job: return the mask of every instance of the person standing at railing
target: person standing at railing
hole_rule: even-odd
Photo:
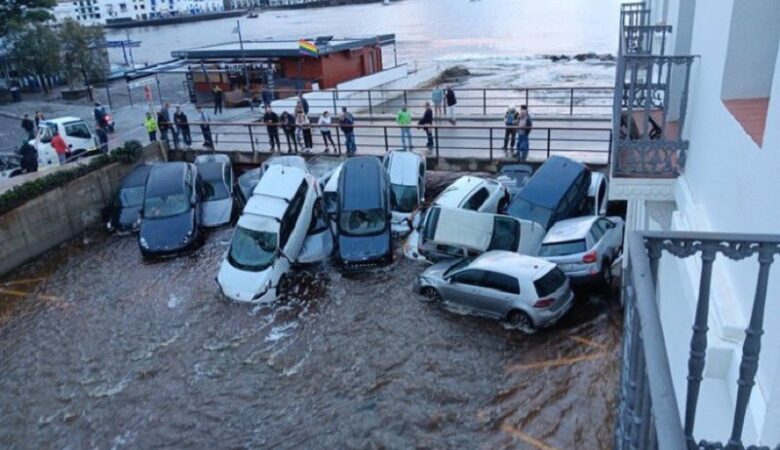
[[[515,141],[517,133],[517,126],[519,119],[519,114],[514,105],[509,105],[505,114],[505,126],[506,126],[504,139],[502,148],[505,152],[510,151],[515,148]]]
[[[191,149],[192,142],[188,118],[179,105],[177,105],[176,110],[173,117],[175,126],[181,134],[183,141],[187,148],[187,149]]]
[[[396,123],[400,126],[401,136],[401,142],[403,150],[411,150],[412,148],[411,128],[410,127],[412,120],[411,114],[408,110],[406,105],[403,105],[401,109],[398,113],[396,117]]]
[[[347,107],[342,107],[342,114],[339,119],[339,125],[345,137],[346,151],[348,157],[353,156],[357,151],[354,130],[354,118],[352,114],[348,112]]]
[[[170,143],[168,137],[168,132],[171,128],[171,120],[169,111],[170,103],[166,101],[158,114],[158,127],[160,132],[161,138],[165,143],[166,147],[170,147]]]
[[[529,135],[533,127],[533,123],[528,111],[527,105],[521,105],[519,115],[517,135],[517,156],[522,161],[526,161],[529,153]]]
[[[301,131],[300,132],[303,138],[303,143],[302,145],[304,153],[308,153],[312,151],[313,145],[311,130],[311,123],[308,116],[304,111],[302,106],[298,111],[296,118],[296,124]]]
[[[455,108],[457,101],[456,95],[452,85],[447,85],[445,92],[446,103],[446,108],[450,108],[448,114],[450,123],[454,125],[456,124]]]
[[[441,85],[436,85],[432,92],[432,100],[434,107],[434,114],[437,119],[442,118],[442,105],[444,98],[444,92]]]
[[[329,142],[333,147],[335,152],[337,151],[337,147],[332,137],[332,133],[330,128],[332,123],[332,119],[328,111],[326,109],[319,118],[318,123],[325,147],[325,153],[329,153]]]
[[[214,103],[214,115],[217,115],[218,113],[222,113],[223,105],[223,92],[219,86],[220,85],[215,85],[212,91],[213,95]]]
[[[418,126],[424,130],[427,136],[427,141],[426,146],[428,151],[432,150],[434,145],[433,136],[431,129],[434,121],[434,114],[431,108],[430,102],[425,102],[425,111],[423,117],[418,121]]]
[[[274,112],[269,104],[266,108],[265,113],[263,117],[263,121],[266,125],[270,144],[270,152],[273,153],[277,148],[280,154],[282,151],[279,136],[278,126],[279,120],[279,116]]]
[[[298,97],[298,101],[299,105],[303,108],[303,112],[308,115],[309,113],[309,104],[307,100],[304,97],[302,93],[299,93]]]
[[[210,117],[206,111],[204,111],[201,105],[197,105],[196,110],[198,114],[198,118],[201,123],[200,127],[204,140],[204,147],[214,148],[210,127]]]
[[[293,153],[293,147],[294,149],[294,153],[298,153],[298,145],[295,134],[296,132],[295,119],[289,112],[285,111],[281,114],[280,120],[280,124],[285,134],[288,148],[288,153]]]
[[[150,142],[154,142],[157,140],[157,136],[156,136],[158,128],[157,122],[150,112],[147,112],[144,122],[145,129],[148,134]]]

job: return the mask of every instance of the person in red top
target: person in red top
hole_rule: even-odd
[[[66,160],[66,155],[68,150],[68,146],[58,132],[56,132],[52,139],[50,143],[56,152],[59,158],[60,165],[64,164]]]

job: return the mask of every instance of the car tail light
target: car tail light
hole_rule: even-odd
[[[593,263],[597,261],[598,257],[597,253],[594,251],[592,251],[587,253],[583,256],[582,261],[584,263]]]
[[[545,299],[541,299],[535,302],[534,307],[535,308],[547,308],[551,306],[555,302],[555,298],[547,298]]]

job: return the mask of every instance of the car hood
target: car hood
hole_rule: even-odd
[[[113,227],[118,231],[130,231],[136,229],[137,227],[136,223],[140,216],[140,206],[135,207],[115,208],[111,212],[110,220]]]
[[[330,229],[326,229],[321,232],[307,236],[297,258],[296,262],[303,264],[308,264],[322,261],[330,257],[333,251],[333,238]]]
[[[449,259],[434,264],[425,270],[421,275],[421,277],[428,277],[438,279],[443,279],[444,272],[446,272],[449,268],[461,260],[459,259]]]
[[[238,269],[231,265],[226,256],[221,264],[217,279],[219,285],[223,294],[234,301],[243,302],[255,302],[254,297],[265,290],[270,283],[273,266],[269,266],[267,269],[257,272],[246,271]]]
[[[190,232],[195,233],[194,218],[194,208],[181,214],[167,218],[143,220],[139,231],[139,239],[145,239],[148,249],[161,251],[178,249],[185,245],[185,236]]]
[[[231,217],[233,202],[232,198],[229,197],[224,199],[204,202],[202,205],[202,222],[203,226],[217,226],[225,224],[230,221]]]
[[[383,257],[390,253],[391,238],[389,228],[384,233],[370,236],[339,236],[339,255],[340,259],[346,262],[359,263],[365,261],[372,261]]]

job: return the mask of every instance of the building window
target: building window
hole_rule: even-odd
[[[722,83],[721,96],[724,105],[758,146],[762,146],[770,95],[780,40],[780,2],[773,0],[734,0]]]

